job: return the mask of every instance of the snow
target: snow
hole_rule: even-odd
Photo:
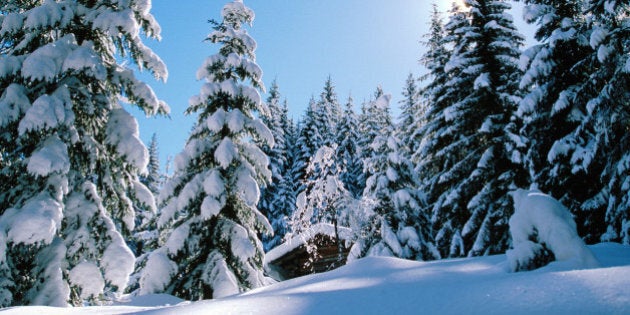
[[[28,245],[42,242],[46,244],[50,244],[61,226],[62,216],[62,205],[58,201],[54,199],[46,192],[45,191],[27,201],[24,206],[20,209],[11,208],[6,210],[0,218],[0,233],[6,233],[8,242]]]
[[[202,219],[207,220],[219,214],[221,210],[225,205],[225,197],[220,200],[216,199],[213,197],[208,196],[203,199],[200,210],[200,215]]]
[[[129,35],[133,38],[138,36],[140,28],[135,18],[132,10],[129,9],[120,11],[106,10],[96,10],[97,13],[93,20],[92,29],[98,29],[111,36],[116,36],[122,32]]]
[[[238,282],[235,276],[227,265],[226,260],[218,250],[214,250],[208,255],[203,274],[203,280],[211,285],[213,289],[213,298],[219,298],[234,295],[239,293]]]
[[[99,268],[95,264],[88,262],[82,262],[69,271],[69,280],[71,284],[80,287],[80,295],[82,299],[97,298],[103,290],[105,286],[105,283]]]
[[[228,127],[232,132],[237,133],[238,133],[243,130],[245,122],[246,117],[244,115],[239,109],[234,109],[233,111],[229,112],[226,118],[226,122]]]
[[[67,35],[52,43],[45,45],[37,49],[24,60],[21,71],[23,76],[35,80],[51,81],[57,77],[60,74],[63,63],[66,57],[71,51],[74,45],[75,39],[73,35]]]
[[[162,248],[151,253],[143,270],[140,280],[140,289],[139,294],[144,295],[153,293],[163,291],[168,283],[168,281],[177,271],[177,265],[169,259],[164,249]]]
[[[106,130],[107,137],[106,139],[107,143],[113,145],[121,156],[124,156],[126,160],[141,172],[144,172],[149,162],[149,155],[148,151],[140,139],[137,120],[123,108],[118,108],[111,111]]]
[[[66,110],[66,106],[70,107],[71,105],[69,92],[66,87],[61,87],[51,95],[45,94],[37,98],[26,112],[19,124],[18,129],[20,135],[24,135],[26,132],[49,128],[54,128],[62,124],[67,120],[72,117],[72,114]]]
[[[26,13],[28,14],[23,26],[28,29],[39,29],[47,27],[51,25],[59,25],[63,27],[68,24],[74,13],[68,8],[64,7],[66,4],[61,4],[51,0],[45,0],[43,5],[35,7]]]
[[[23,15],[18,13],[9,13],[5,15],[4,14],[4,19],[2,22],[0,30],[0,35],[4,36],[7,33],[12,33],[22,28],[23,27],[24,19]]]
[[[489,73],[482,73],[475,79],[474,84],[474,89],[476,90],[481,89],[490,88],[491,85],[490,80]]]
[[[229,237],[232,241],[230,245],[233,255],[238,258],[241,262],[245,262],[256,254],[256,247],[253,245],[246,229],[240,225],[236,224],[225,224],[226,229],[221,235],[230,235]]]
[[[612,243],[604,243],[589,247],[601,263],[600,268],[583,270],[570,270],[551,265],[532,272],[512,273],[507,271],[505,255],[423,262],[381,257],[368,257],[329,272],[297,278],[226,298],[204,301],[179,303],[176,298],[160,295],[126,297],[126,302],[113,306],[74,308],[58,308],[35,306],[3,309],[3,315],[31,313],[50,314],[116,314],[129,313],[150,314],[389,314],[512,314],[624,314],[630,313],[630,247]]]
[[[131,275],[134,270],[135,259],[134,255],[126,244],[121,235],[117,231],[113,231],[108,234],[112,239],[112,241],[105,250],[100,260],[100,264],[104,270],[104,276],[108,283],[116,287],[117,289],[117,293],[122,293],[129,280],[129,275]]]
[[[157,207],[155,201],[154,195],[145,185],[138,181],[133,181],[134,193],[135,196],[141,204],[147,205],[153,213],[157,213]]]
[[[190,232],[190,224],[184,223],[175,229],[173,231],[166,242],[165,246],[167,249],[169,254],[174,255],[178,253],[184,246],[186,241],[189,236]]]
[[[67,173],[70,168],[70,163],[67,150],[67,146],[55,135],[43,142],[42,147],[33,153],[28,162],[27,170],[30,174],[43,177],[55,172]]]
[[[5,126],[9,123],[15,121],[19,118],[20,114],[25,112],[29,108],[31,104],[26,94],[25,88],[21,85],[15,83],[8,86],[3,92],[0,98],[0,126]],[[3,70],[3,64],[0,59],[0,75]],[[11,59],[11,57],[3,58],[4,59]]]
[[[392,253],[398,257],[401,257],[403,254],[403,250],[398,239],[397,235],[393,232],[386,219],[383,217],[381,220],[381,236],[383,241],[388,247],[392,252]],[[371,253],[368,253],[368,256],[371,256]],[[378,253],[377,256],[380,256],[380,253]],[[385,256],[390,256],[389,254]]]
[[[251,171],[245,168],[240,167],[236,174],[236,186],[241,197],[245,204],[251,207],[255,207],[258,202],[260,198],[260,190],[257,182],[252,176]]]
[[[207,119],[206,120],[206,124],[209,130],[213,132],[219,132],[224,126],[226,118],[226,113],[223,109],[219,108]]]
[[[598,49],[597,55],[600,62],[604,63],[608,57],[609,56],[614,53],[614,47],[607,46],[603,45],[601,45]]]
[[[590,39],[590,46],[594,49],[595,49],[605,41],[609,34],[608,30],[605,28],[597,26],[595,26],[591,34]]]
[[[224,138],[219,145],[214,153],[214,157],[215,159],[223,169],[227,169],[235,158],[237,158],[239,155],[236,148],[234,144],[230,138]]]
[[[222,196],[225,192],[225,183],[219,171],[213,169],[208,176],[204,179],[203,184],[204,191],[210,196],[214,197],[218,197]]]
[[[103,65],[100,59],[97,55],[92,46],[93,46],[91,42],[86,42],[80,47],[79,47],[70,53],[65,59],[62,66],[62,71],[76,70],[81,71],[85,74],[89,74],[93,76],[95,80],[106,80],[107,76],[106,68]]]
[[[567,264],[573,268],[594,268],[600,265],[597,260],[578,235],[575,222],[569,210],[556,200],[548,195],[535,191],[519,189],[510,193],[514,201],[515,212],[509,221],[510,230],[514,248],[506,252],[511,270],[517,271],[524,265],[529,265],[541,248],[541,244],[545,244],[554,255],[556,261]]]

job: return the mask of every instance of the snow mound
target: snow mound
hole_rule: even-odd
[[[506,253],[511,271],[529,270],[540,267],[555,259],[573,269],[594,268],[599,266],[598,262],[579,236],[576,230],[576,225],[569,210],[558,201],[550,196],[537,191],[519,189],[510,193],[514,201],[515,212],[509,221],[510,231],[513,242],[513,248]]]
[[[116,305],[125,306],[148,307],[163,306],[168,306],[177,305],[181,303],[186,303],[186,301],[168,294],[146,294],[148,295],[132,296],[130,295],[120,298],[117,302],[113,303]]]
[[[24,314],[122,314],[129,313],[152,314],[334,314],[574,314],[630,314],[630,246],[611,243],[604,243],[589,247],[601,264],[600,268],[584,270],[558,270],[550,265],[533,272],[510,273],[506,270],[505,255],[421,262],[385,257],[372,257],[361,259],[329,272],[306,276],[282,282],[234,296],[206,301],[184,302],[165,295],[152,295],[136,297],[124,297],[131,299],[114,306],[71,308],[59,308],[32,306],[3,309],[1,315]]]

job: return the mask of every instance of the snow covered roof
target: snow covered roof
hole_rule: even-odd
[[[312,239],[317,235],[325,235],[332,238],[335,234],[335,229],[333,225],[328,223],[318,223],[313,225],[302,233],[293,235],[286,241],[266,253],[265,258],[265,265],[282,257],[303,245],[306,245],[308,241]],[[338,227],[339,238],[347,242],[352,240],[352,229],[345,227]]]

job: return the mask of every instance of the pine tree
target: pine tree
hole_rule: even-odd
[[[348,207],[350,195],[343,185],[339,175],[344,171],[336,160],[336,145],[332,147],[324,146],[320,148],[312,158],[307,168],[308,179],[305,184],[305,190],[298,195],[297,199],[296,210],[291,219],[291,235],[298,235],[308,232],[313,223],[324,223],[331,224],[334,228],[334,238],[338,248],[338,264],[343,260],[342,252],[343,246],[339,235],[339,227],[349,227],[350,212]],[[310,255],[311,261],[317,256],[317,249],[314,243],[309,243],[307,249]]]
[[[596,102],[590,102],[591,97],[600,93],[596,86],[603,86],[608,78],[598,78],[594,74],[600,66],[593,64],[598,54],[589,43],[589,31],[584,29],[588,22],[583,12],[587,9],[585,1],[561,1],[550,3],[543,1],[524,1],[527,5],[525,9],[528,22],[539,24],[536,37],[541,43],[528,49],[523,56],[526,71],[520,85],[527,93],[518,107],[518,114],[524,124],[521,133],[529,142],[525,160],[534,186],[558,199],[575,214],[579,233],[588,242],[597,242],[604,231],[604,212],[600,192],[607,190],[601,181],[603,173],[614,174],[611,168],[605,171],[607,157],[598,158],[598,152],[605,152],[604,138],[595,135],[595,121],[599,119],[592,116]],[[595,85],[589,86],[588,81]]]
[[[445,162],[448,157],[435,155],[436,147],[442,143],[452,141],[453,135],[447,133],[441,134],[440,130],[445,129],[445,121],[443,117],[443,111],[452,100],[446,97],[451,90],[446,85],[451,75],[444,70],[452,52],[446,48],[449,43],[456,41],[457,37],[453,32],[461,24],[466,22],[464,12],[459,12],[455,6],[451,12],[448,38],[440,13],[437,9],[437,5],[434,4],[431,16],[430,32],[425,36],[429,38],[424,44],[426,48],[426,52],[419,61],[429,72],[421,77],[421,81],[428,82],[420,90],[421,101],[428,106],[419,119],[422,124],[415,132],[413,136],[416,139],[421,139],[418,149],[412,154],[412,160],[416,167],[416,171],[423,184],[423,190],[429,192],[437,184],[439,168]]]
[[[297,197],[305,188],[305,183],[307,179],[307,174],[306,169],[311,159],[315,154],[319,148],[323,147],[323,138],[318,128],[317,117],[317,106],[315,100],[311,98],[305,114],[301,122],[298,123],[299,134],[296,140],[293,167],[292,171],[294,178],[294,191]]]
[[[270,181],[271,173],[268,169],[268,159],[258,144],[272,145],[273,138],[269,129],[253,114],[266,112],[266,105],[262,102],[258,89],[263,89],[261,78],[262,72],[255,62],[256,43],[242,26],[253,21],[255,13],[238,0],[225,4],[222,11],[222,23],[212,21],[214,30],[208,37],[208,41],[222,45],[218,53],[207,58],[197,73],[197,78],[206,80],[199,94],[191,98],[187,114],[198,113],[198,119],[183,151],[177,156],[174,176],[165,186],[160,197],[163,206],[158,223],[160,229],[171,232],[162,236],[165,243],[149,257],[140,282],[140,293],[164,292],[186,299],[193,300],[222,297],[265,285],[268,281],[263,272],[264,252],[257,233],[267,233],[271,228],[267,220],[256,208],[260,196],[259,185]]]
[[[371,145],[374,154],[364,162],[370,172],[363,195],[364,205],[369,205],[368,218],[365,222],[358,240],[352,251],[353,258],[367,256],[393,256],[410,259],[421,260],[429,260],[439,258],[439,254],[432,243],[432,233],[428,216],[423,209],[425,202],[422,193],[417,189],[418,185],[415,180],[412,165],[402,152],[399,141],[394,135],[394,126],[384,127]],[[378,99],[378,105],[386,113],[389,106],[389,95],[384,95]]]
[[[363,176],[360,180],[361,186],[365,187],[365,181],[372,175],[371,170],[366,166],[366,161],[374,157],[375,153],[372,145],[377,137],[385,132],[393,126],[392,118],[389,110],[389,102],[391,98],[390,94],[385,95],[381,87],[379,85],[374,95],[374,99],[363,104],[362,111],[360,119],[359,128],[361,135],[361,140],[359,141],[361,156],[364,166]]]
[[[398,120],[396,131],[396,135],[400,140],[402,144],[401,150],[401,154],[404,154],[409,161],[413,153],[416,152],[420,145],[421,137],[415,137],[423,125],[424,109],[419,98],[420,94],[414,76],[410,73],[405,83],[405,86],[402,94],[404,99],[400,101],[401,113]]]
[[[141,178],[144,185],[155,195],[159,193],[161,182],[160,164],[159,155],[159,151],[157,138],[157,134],[153,133],[151,140],[148,150],[149,154],[149,163],[147,167],[147,174]]]
[[[572,160],[580,161],[584,170],[590,162],[603,164],[602,171],[598,174],[602,182],[602,188],[583,203],[581,210],[585,213],[598,213],[586,219],[589,226],[584,226],[594,242],[602,230],[598,224],[601,220],[600,213],[605,212],[606,233],[601,236],[601,241],[612,241],[630,244],[630,187],[627,175],[630,171],[630,136],[626,130],[630,122],[630,30],[627,26],[630,21],[630,4],[626,1],[607,2],[591,0],[586,2],[589,23],[585,25],[589,34],[590,45],[593,50],[587,59],[591,75],[582,90],[587,92],[580,99],[586,103],[587,117],[583,125],[590,128],[580,128],[583,132],[579,149],[574,151]]]
[[[341,111],[340,107],[331,77],[329,76],[325,82],[324,89],[320,96],[320,100],[316,104],[316,114],[315,119],[317,127],[322,138],[322,144],[331,147],[336,141],[339,122],[341,115]]]
[[[541,24],[538,34],[543,43],[529,51],[528,75],[522,83],[541,82],[542,86],[535,86],[521,108],[534,144],[541,143],[552,147],[534,146],[530,155],[533,172],[538,184],[568,205],[576,216],[579,231],[588,243],[603,240],[628,242],[628,227],[629,208],[626,189],[624,185],[627,169],[628,138],[624,129],[628,122],[628,73],[626,69],[629,31],[621,25],[628,22],[629,4],[620,2],[583,1],[579,3],[569,2],[547,5],[557,13]],[[543,70],[562,75],[564,79],[545,78]],[[560,131],[544,136],[532,131],[540,125],[544,131]],[[542,125],[539,114],[546,115],[554,125]],[[552,176],[546,177],[542,172],[548,170],[561,177]],[[530,15],[531,22],[540,20],[540,16],[534,14]],[[563,24],[548,24],[560,19]],[[538,98],[538,93],[551,93]],[[529,2],[530,8],[538,2]]]
[[[151,14],[149,2],[19,1],[3,1],[0,5],[0,48],[0,146],[3,150],[2,179],[7,179],[0,186],[0,307],[33,304],[61,306],[100,302],[122,293],[133,269],[134,255],[124,241],[134,229],[135,207],[148,207],[153,202],[153,194],[139,181],[138,174],[148,166],[148,152],[139,138],[137,122],[118,102],[123,98],[148,115],[168,112],[168,107],[156,98],[150,87],[136,78],[132,70],[118,61],[123,59],[151,72],[156,78],[165,79],[167,75],[165,65],[141,40],[141,32],[150,38],[159,38],[159,27]]]
[[[424,160],[425,173],[438,172],[428,191],[433,213],[433,223],[437,233],[436,238],[442,256],[478,255],[501,252],[508,248],[509,237],[506,223],[511,213],[510,201],[507,193],[518,176],[518,169],[512,161],[512,149],[516,144],[508,146],[513,140],[507,131],[518,97],[517,84],[519,77],[517,63],[522,37],[517,33],[510,17],[505,13],[509,6],[505,1],[466,1],[468,12],[454,11],[447,29],[453,49],[450,59],[444,66],[444,71],[451,76],[446,83],[447,90],[440,96],[449,103],[433,104],[439,112],[433,112],[436,120],[428,133],[435,136],[429,152],[433,156]],[[430,161],[432,157],[438,161]]]
[[[159,153],[158,149],[157,134],[154,133],[151,140],[148,150],[149,156],[149,162],[147,168],[147,173],[140,176],[141,182],[150,190],[154,197],[154,201],[148,206],[136,207],[135,231],[134,231],[130,246],[137,258],[138,257],[157,248],[156,203],[155,196],[158,196],[162,181],[162,175],[160,171]]]
[[[269,146],[263,146],[263,150],[270,159],[270,167],[272,175],[272,180],[266,187],[261,190],[261,197],[259,203],[259,209],[268,219],[274,231],[273,235],[269,235],[263,236],[263,244],[265,252],[280,244],[286,232],[286,218],[290,213],[291,208],[287,206],[287,199],[292,192],[291,185],[291,181],[287,181],[284,177],[288,175],[287,170],[288,166],[287,159],[288,150],[286,144],[286,137],[285,130],[287,127],[287,109],[280,106],[280,95],[278,86],[275,79],[270,89],[267,104],[270,114],[262,117],[264,123],[270,127],[274,140],[274,145],[271,149]],[[289,198],[289,202],[294,203],[293,199]]]
[[[340,177],[344,185],[354,198],[359,198],[363,192],[364,186],[360,180],[363,172],[363,164],[359,144],[359,139],[358,123],[356,115],[353,109],[353,102],[352,97],[349,97],[342,118],[338,127],[337,143],[340,145],[337,148],[336,158],[344,170]]]

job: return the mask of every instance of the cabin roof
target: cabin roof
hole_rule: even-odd
[[[302,233],[290,236],[286,241],[266,253],[265,258],[265,263],[268,264],[272,263],[280,259],[286,255],[297,249],[301,246],[307,244],[309,240],[313,239],[318,235],[327,236],[334,239],[335,233],[334,227],[332,224],[324,223],[318,223],[313,225]],[[352,230],[348,227],[338,227],[339,238],[345,242],[346,247],[349,247],[352,240]]]

